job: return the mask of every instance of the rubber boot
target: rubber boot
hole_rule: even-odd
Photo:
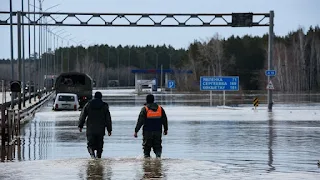
[[[99,158],[99,160],[102,156],[102,151],[97,151],[97,158]]]
[[[157,158],[161,158],[161,152],[157,152],[155,153],[156,157]]]
[[[152,150],[148,150],[144,149],[144,158],[150,158],[150,151]]]
[[[88,148],[90,147],[87,148],[89,153],[91,157],[91,158],[95,159],[95,154],[93,150],[91,149],[93,148]]]

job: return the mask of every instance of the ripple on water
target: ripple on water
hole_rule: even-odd
[[[254,179],[260,178],[265,179],[272,179],[276,178],[285,179],[316,179],[320,177],[320,174],[316,173],[301,173],[297,172],[292,173],[274,172],[270,173],[262,171],[253,170],[252,168],[247,168],[244,166],[225,164],[219,164],[208,161],[185,160],[179,159],[145,159],[138,157],[140,158],[111,158],[98,160],[86,159],[73,159],[48,161],[48,160],[17,162],[19,163],[6,163],[0,164],[0,180],[6,180],[17,179],[21,180],[52,179],[66,179],[70,180],[87,179],[172,179],[176,180],[183,179]]]

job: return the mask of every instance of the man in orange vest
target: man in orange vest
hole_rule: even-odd
[[[137,134],[142,126],[143,126],[143,142],[144,156],[145,158],[149,158],[151,149],[152,148],[157,158],[160,158],[162,153],[162,125],[163,127],[163,134],[167,136],[168,130],[168,123],[166,114],[164,110],[161,106],[156,103],[154,103],[154,97],[152,94],[148,94],[146,98],[146,102],[145,106],[141,109],[135,129],[134,137],[137,138]]]

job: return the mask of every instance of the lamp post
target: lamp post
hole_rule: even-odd
[[[64,53],[63,55],[64,51],[64,50],[62,48],[62,53],[61,51],[62,55],[61,56],[61,74],[64,70],[63,69],[63,67]],[[64,41],[63,40],[67,37],[71,36],[71,34],[69,34],[61,38],[62,42],[62,47],[63,48],[63,44]]]
[[[156,57],[156,68],[155,66],[156,70],[156,82],[158,82],[158,72],[157,74],[158,66],[158,56],[159,56],[158,52],[154,51],[152,51],[146,50],[144,53],[144,63],[146,63],[146,55],[148,52],[152,52]]]
[[[54,29],[57,29],[55,28],[52,29],[48,32],[51,33],[54,37],[53,42],[54,40],[53,44],[54,48],[53,46],[54,50],[54,55],[53,70],[53,74],[57,75],[55,74],[57,74],[57,70],[55,69],[59,69],[57,67],[57,57],[56,59],[57,53],[56,55],[57,46],[60,46],[57,44],[59,44],[58,40],[60,39],[58,39],[59,37],[62,38],[59,36],[65,33],[65,31],[66,30],[62,29],[56,32],[53,32]],[[61,61],[61,57],[60,55],[60,59]],[[56,33],[61,32],[58,34]]]
[[[13,60],[14,62],[13,49],[14,51],[13,46],[13,26],[12,15],[13,17],[12,8],[12,0],[10,0],[10,38],[11,60],[11,79],[14,80],[14,64]],[[11,106],[12,110],[14,108],[13,103],[14,97],[14,93],[11,93]]]
[[[76,46],[77,49],[76,54],[77,52],[76,59],[77,63],[79,63],[80,65],[80,73],[81,71],[82,67],[81,69],[81,63],[79,61],[79,48],[80,46],[78,45],[82,45],[83,42],[85,42],[85,40],[83,40],[78,42],[72,41],[77,44],[77,48]]]
[[[33,33],[34,43],[33,45],[34,49],[33,50],[34,54],[33,56],[34,60],[33,58],[34,67],[37,71],[36,70],[36,75],[34,77],[34,86],[33,84],[34,92],[34,101],[35,103],[36,99],[37,85],[36,87],[37,78],[39,75],[39,69],[37,67],[36,58],[37,60],[36,49],[36,26],[34,23],[33,29],[34,35]],[[34,7],[33,11],[34,10],[33,20],[35,23],[35,5]],[[35,4],[35,0],[34,0],[34,4]]]
[[[39,33],[39,67],[40,71],[39,80],[39,86],[42,85],[42,88],[39,87],[39,89],[42,89],[44,86],[44,64],[42,57],[43,49],[44,49],[43,45],[46,45],[44,41],[46,40],[46,38],[42,36],[46,34],[43,32],[43,28],[41,24],[42,24],[43,20],[44,19],[40,18]],[[38,8],[40,13],[43,12],[45,12],[51,9],[60,5],[60,4],[55,5],[48,8],[43,11],[42,12],[42,7],[44,0],[39,0],[39,8]],[[30,5],[35,7],[35,2],[34,5]],[[47,27],[46,25],[45,27]]]
[[[68,57],[67,64],[68,62],[67,67],[69,73],[70,71],[70,52],[69,41],[71,41],[76,37],[74,37],[68,40]]]
[[[129,55],[128,60],[128,86],[130,86],[130,71],[131,57],[131,48],[129,45],[128,48],[129,53],[128,57]]]

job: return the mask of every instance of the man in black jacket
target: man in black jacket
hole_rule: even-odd
[[[87,117],[86,128],[87,126],[86,136],[87,134],[87,148],[89,153],[92,158],[96,157],[101,158],[104,142],[103,140],[105,135],[105,128],[107,128],[108,134],[108,136],[111,136],[112,128],[112,124],[111,117],[108,104],[102,101],[102,96],[101,92],[96,92],[94,96],[94,99],[88,102],[84,107],[82,111],[79,119],[79,123],[78,127],[80,132],[81,132]],[[97,152],[96,156],[95,154],[95,149]]]
[[[146,98],[147,103],[145,105],[141,110],[135,129],[134,137],[138,138],[137,137],[137,134],[142,126],[143,126],[143,142],[144,156],[145,158],[149,158],[151,149],[152,147],[157,158],[160,158],[162,153],[162,125],[164,129],[163,134],[167,136],[168,128],[168,123],[166,114],[164,110],[161,106],[156,103],[154,103],[154,97],[152,94],[148,94]]]

